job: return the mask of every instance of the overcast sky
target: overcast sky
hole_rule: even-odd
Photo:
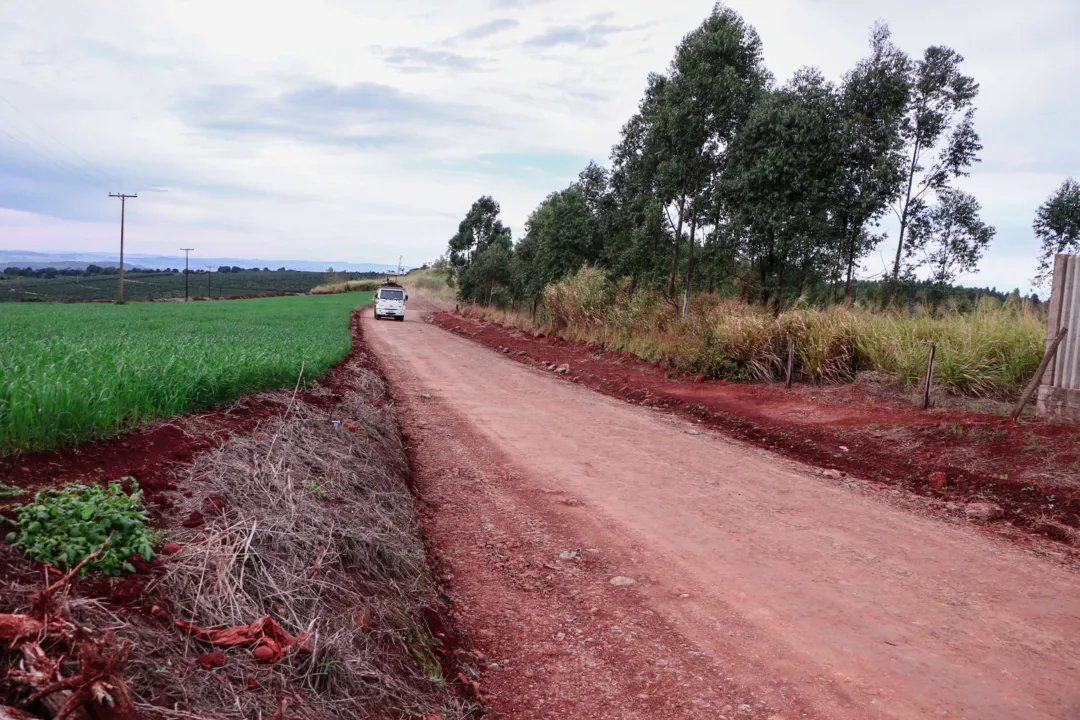
[[[712,0],[310,0],[299,2],[173,0],[115,3],[68,0],[0,0],[0,249],[115,251],[119,203],[106,197],[111,190],[140,193],[128,206],[128,252],[179,255],[179,246],[194,246],[197,255],[341,261],[419,264],[440,255],[472,201],[489,193],[502,204],[504,219],[520,238],[526,216],[548,192],[565,187],[591,158],[604,163],[623,123],[635,110],[648,72],[665,70],[678,41],[710,12]],[[868,29],[877,18],[891,23],[897,44],[914,55],[930,44],[948,44],[966,56],[965,70],[981,84],[976,125],[984,141],[983,161],[963,185],[977,196],[999,234],[974,284],[1027,289],[1038,249],[1030,228],[1033,211],[1066,177],[1080,175],[1080,41],[1080,2],[1066,0],[731,0],[762,37],[767,65],[781,82],[803,65],[817,66],[834,81],[866,53]],[[879,272],[884,261],[874,257],[866,272]]]

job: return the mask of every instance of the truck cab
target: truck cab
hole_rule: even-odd
[[[377,320],[385,318],[394,319],[398,321],[405,321],[405,303],[408,298],[404,288],[395,282],[387,282],[382,284],[376,292],[374,302],[374,318]]]

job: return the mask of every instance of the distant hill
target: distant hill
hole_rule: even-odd
[[[253,258],[221,257],[200,257],[192,254],[190,266],[193,270],[209,267],[227,266],[252,267],[321,272],[330,267],[340,271],[359,272],[380,272],[396,271],[397,265],[335,261],[273,260]],[[103,267],[119,267],[119,259],[117,253],[86,253],[82,252],[48,253],[20,250],[0,250],[0,270],[10,266],[38,269],[49,267],[60,269],[85,269],[90,263]],[[149,269],[184,268],[184,256],[125,254],[125,269],[141,268]]]

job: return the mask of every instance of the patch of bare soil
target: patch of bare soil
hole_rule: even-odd
[[[358,320],[353,353],[320,382],[299,392],[268,393],[245,399],[232,408],[159,424],[123,437],[62,452],[27,455],[0,460],[0,481],[29,490],[70,481],[101,482],[132,475],[145,490],[155,525],[168,532],[152,564],[136,562],[138,573],[110,580],[94,573],[66,578],[61,593],[40,591],[59,576],[4,546],[0,556],[0,717],[54,717],[71,697],[71,717],[221,718],[464,717],[474,715],[477,691],[466,673],[459,679],[461,648],[446,625],[415,514],[396,411],[371,357],[362,349]],[[32,495],[6,501],[5,517]]]
[[[436,325],[496,350],[519,362],[550,369],[556,377],[583,385],[631,403],[663,409],[839,476],[848,474],[902,488],[916,494],[945,501],[946,513],[992,521],[1003,520],[1019,528],[1076,546],[1080,544],[1080,427],[1023,417],[1017,424],[997,415],[946,407],[923,412],[898,397],[894,389],[874,384],[831,386],[797,386],[787,391],[782,384],[738,384],[680,375],[627,353],[608,352],[597,346],[527,333],[445,312],[434,315]]]
[[[746,718],[750,720],[805,717],[809,709],[795,688],[768,692],[745,676],[762,671],[755,665],[730,668],[726,673],[658,608],[650,592],[653,581],[633,550],[591,544],[596,525],[580,513],[588,511],[587,503],[554,488],[539,487],[438,395],[429,392],[428,378],[412,377],[396,368],[394,389],[410,454],[424,533],[435,542],[430,550],[450,605],[454,626],[470,633],[470,650],[459,649],[455,655],[475,684],[492,718]],[[667,602],[686,603],[680,589]]]

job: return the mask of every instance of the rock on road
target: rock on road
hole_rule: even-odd
[[[437,549],[459,622],[487,665],[480,682],[493,716],[529,718],[970,718],[1080,718],[1080,575],[975,527],[920,515],[877,495],[827,481],[804,467],[717,435],[697,433],[691,423],[594,393],[423,322],[424,300],[411,300],[408,323],[364,321],[364,333],[392,383],[412,449],[427,533]]]

